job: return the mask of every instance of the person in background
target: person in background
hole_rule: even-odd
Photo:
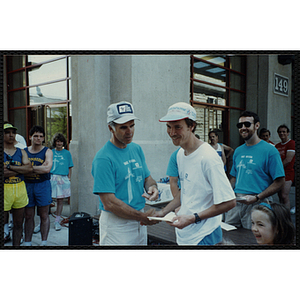
[[[8,242],[10,239],[9,227],[8,226],[9,211],[12,211],[13,219],[13,246],[20,246],[23,228],[24,214],[25,207],[28,203],[28,198],[24,178],[24,174],[31,172],[32,168],[31,164],[26,153],[23,149],[17,148],[14,146],[15,142],[15,137],[17,129],[12,124],[6,123],[3,128],[4,130],[4,203],[4,243]]]
[[[60,220],[63,207],[63,200],[67,198],[71,195],[70,185],[73,162],[71,153],[66,149],[67,142],[65,136],[61,133],[56,133],[53,137],[52,142],[53,162],[51,172],[51,181],[52,199],[55,199],[57,204],[56,213],[56,218],[54,223],[54,227],[56,231],[61,230]]]
[[[272,201],[272,195],[278,192],[284,186],[284,171],[279,152],[272,146],[268,143],[260,139],[257,134],[260,124],[259,116],[255,113],[250,111],[244,111],[240,116],[237,125],[240,136],[244,139],[245,143],[236,149],[233,156],[233,163],[230,174],[232,176],[230,180],[237,196],[237,204],[235,208],[229,211],[226,215],[225,222],[231,225],[238,227],[242,226],[247,229],[251,229],[251,210],[253,206],[261,202]]]
[[[290,245],[294,243],[295,230],[292,222],[290,213],[288,209],[282,204],[274,203],[260,203],[259,205],[255,205],[252,209],[251,213],[252,231],[256,239],[258,244],[263,245]]]
[[[217,132],[215,131],[210,131],[208,135],[210,142],[209,144],[216,150],[218,154],[221,158],[223,162],[225,171],[227,171],[226,163],[228,158],[234,153],[234,149],[224,144],[220,143],[219,142],[219,136]],[[225,150],[226,152],[228,154],[225,154]]]
[[[264,128],[263,127],[260,131],[259,136],[259,138],[269,143],[274,146],[276,145],[270,140],[271,133],[268,129]]]
[[[289,138],[289,134],[290,130],[287,126],[283,124],[278,127],[277,132],[282,142],[276,144],[275,146],[279,152],[284,167],[285,175],[285,183],[282,189],[278,193],[280,203],[283,203],[290,210],[290,202],[289,195],[291,187],[295,177],[294,162],[295,164],[295,141]],[[290,211],[295,214],[295,207]]]
[[[33,168],[33,172],[26,174],[25,179],[26,186],[29,199],[29,202],[25,209],[25,239],[24,246],[32,246],[32,237],[34,226],[35,207],[37,206],[38,213],[40,217],[41,238],[42,238],[41,246],[46,246],[50,226],[49,211],[49,206],[52,201],[51,194],[50,171],[52,167],[53,153],[48,147],[42,146],[45,138],[45,132],[42,126],[33,126],[28,134],[32,145],[24,149],[27,153],[29,160],[32,164]]]
[[[147,227],[141,225],[152,225],[157,223],[157,221],[151,221],[146,217],[153,214],[153,209],[144,213],[145,201],[144,197],[151,201],[157,199],[159,194],[156,182],[151,176],[145,160],[145,157],[142,149],[139,145],[132,142],[135,129],[135,120],[139,120],[134,114],[133,104],[123,101],[109,105],[107,112],[107,120],[108,128],[111,133],[111,139],[97,152],[92,164],[92,174],[94,178],[94,184],[93,193],[99,196],[101,213],[99,222],[100,232],[100,245],[147,245]]]
[[[196,120],[196,110],[190,105],[183,102],[179,102],[169,107],[167,114],[158,121],[167,123],[167,132],[175,146],[181,146],[176,155],[176,159],[181,186],[181,190],[167,206],[161,210],[156,212],[153,216],[162,217],[180,207],[176,217],[169,224],[175,227],[177,244],[182,245],[214,245],[222,241],[221,219],[221,215],[235,206],[235,196],[228,179],[224,171],[223,165],[216,152],[206,143],[196,137],[194,133],[197,125]]]

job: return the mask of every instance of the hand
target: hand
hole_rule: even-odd
[[[158,199],[159,193],[157,187],[155,185],[151,185],[153,186],[150,186],[147,192],[148,193],[143,193],[142,196],[143,197],[149,200],[149,201],[153,201]]]
[[[144,213],[145,219],[144,219],[141,221],[140,222],[141,225],[153,225],[158,223],[160,221],[154,220],[150,220],[149,221],[148,216],[156,216],[155,213],[156,215],[156,211],[155,209],[151,209],[149,210]]]
[[[246,200],[240,200],[238,201],[244,204],[249,205],[254,203],[258,200],[257,199],[255,195],[246,195],[242,197],[246,198]]]
[[[177,216],[173,218],[172,222],[166,222],[170,225],[179,229],[182,229],[195,222],[195,216],[193,215],[180,215],[182,216]]]

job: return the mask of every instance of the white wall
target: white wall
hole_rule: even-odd
[[[70,147],[74,162],[71,185],[71,212],[78,211],[83,211],[93,215],[98,213],[98,197],[92,194],[93,186],[93,178],[91,174],[91,167],[93,159],[98,150],[105,144],[110,137],[106,121],[106,112],[109,104],[124,100],[133,103],[136,116],[141,120],[136,122],[134,141],[142,146],[152,177],[157,180],[166,175],[166,170],[169,158],[172,152],[176,150],[166,132],[166,125],[157,121],[166,113],[169,106],[180,101],[189,103],[190,69],[190,57],[184,55],[180,56],[140,55],[132,56],[122,55],[100,56],[75,56],[71,58],[72,74],[72,139]]]

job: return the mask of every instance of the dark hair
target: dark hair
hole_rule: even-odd
[[[41,126],[36,125],[34,126],[30,129],[29,134],[31,136],[36,132],[42,133],[45,138],[45,132],[43,127]]]
[[[254,124],[257,124],[255,123],[260,122],[259,116],[255,113],[250,111],[243,111],[240,116],[240,118],[243,117],[253,117],[254,119]]]
[[[291,132],[290,131],[288,127],[286,126],[288,125],[283,124],[279,126],[277,130],[277,134],[278,133],[280,128],[286,128],[287,129],[287,133]]]
[[[194,133],[196,129],[197,125],[196,121],[194,121],[188,118],[187,118],[185,119],[184,119],[188,127],[193,127],[194,125],[194,128],[192,132]]]
[[[282,204],[276,203],[270,203],[271,210],[265,206],[261,205],[257,205],[252,208],[252,211],[257,210],[265,212],[269,217],[275,232],[274,243],[276,245],[285,244],[289,244],[289,245],[294,243],[295,229],[291,219],[290,211]]]
[[[271,137],[271,132],[267,129],[266,128],[262,128],[260,131],[259,136],[260,138],[263,133],[267,133],[268,132]]]
[[[52,149],[56,147],[56,141],[60,141],[63,142],[63,147],[66,147],[67,143],[67,141],[64,135],[63,134],[58,132],[59,133],[54,134],[54,135],[51,142],[51,147]]]
[[[213,133],[218,137],[220,136],[218,135],[217,131],[213,130],[208,133],[208,137],[210,137],[210,134]]]

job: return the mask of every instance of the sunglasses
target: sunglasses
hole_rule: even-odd
[[[248,121],[244,122],[241,122],[236,124],[237,128],[241,129],[243,126],[244,124],[246,128],[248,128],[254,123],[252,123]]]
[[[7,158],[7,159],[11,165],[15,165],[15,161],[13,159],[11,155],[6,154]]]

